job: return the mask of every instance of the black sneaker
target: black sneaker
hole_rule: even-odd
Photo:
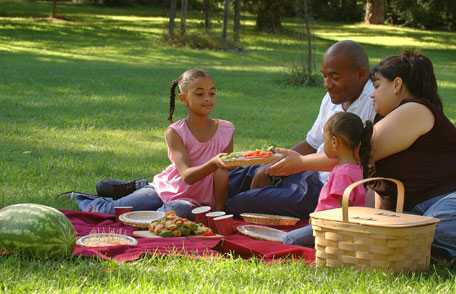
[[[99,198],[99,196],[82,192],[72,191],[67,191],[69,192],[64,192],[57,195],[58,196],[63,196],[67,197],[72,200],[76,199],[77,197],[81,197],[89,199],[94,199]]]
[[[141,188],[149,184],[147,179],[139,179],[130,181],[126,181],[117,179],[107,179],[97,182],[96,187],[97,195],[101,197],[107,197],[112,198],[116,200],[123,197],[128,195]]]
[[[135,184],[135,186],[136,190],[137,190],[146,186],[149,185],[149,181],[146,179],[138,179],[133,181]]]

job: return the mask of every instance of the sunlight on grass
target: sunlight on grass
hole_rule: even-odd
[[[356,24],[354,25],[347,25],[339,26],[333,29],[329,29],[326,27],[314,26],[314,33],[320,37],[336,41],[344,39],[350,39],[361,43],[374,45],[383,44],[388,44],[389,47],[416,47],[430,49],[456,49],[456,41],[453,33],[443,32],[431,32],[423,30],[382,25],[374,25]]]
[[[21,202],[39,203],[59,208],[77,209],[75,202],[54,196],[60,192],[74,190],[95,193],[95,182],[105,178],[133,179],[143,177],[150,179],[169,164],[163,133],[168,125],[170,82],[187,68],[200,67],[209,71],[216,83],[218,100],[214,116],[232,121],[236,127],[235,150],[254,149],[272,144],[289,148],[304,138],[316,116],[324,90],[323,86],[305,88],[288,86],[284,81],[291,64],[301,57],[305,47],[298,34],[302,29],[302,23],[290,18],[284,21],[286,32],[274,35],[256,32],[254,16],[244,17],[242,31],[243,52],[199,50],[170,47],[163,39],[166,28],[166,10],[147,6],[113,7],[59,3],[59,14],[66,16],[69,21],[49,21],[50,3],[39,1],[0,2],[0,58],[2,67],[0,89],[0,206]],[[396,275],[378,272],[356,272],[349,269],[330,269],[309,267],[297,261],[269,264],[253,259],[227,258],[198,260],[190,258],[151,256],[132,263],[120,264],[85,258],[54,260],[33,260],[17,257],[0,257],[0,292],[13,293],[57,292],[64,293],[96,292],[195,293],[329,293],[350,291],[357,293],[454,293],[456,288],[455,272],[442,265],[434,266],[429,273]],[[386,26],[374,26],[313,22],[317,72],[323,54],[333,41],[348,38],[360,41],[367,50],[372,66],[387,55],[396,54],[404,47],[416,46],[430,56],[434,64],[446,113],[452,121],[456,122],[456,34]],[[188,32],[201,31],[200,11],[190,13]],[[181,103],[176,104],[175,120],[185,117],[186,111]],[[219,37],[221,25],[214,21],[212,34]]]

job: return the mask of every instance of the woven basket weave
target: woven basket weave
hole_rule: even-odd
[[[253,213],[243,213],[239,215],[243,218],[243,220],[247,222],[261,225],[284,226],[292,226],[296,224],[300,220],[299,218],[284,216],[267,214]]]
[[[342,208],[312,213],[311,218],[315,240],[316,258],[316,266],[327,266],[331,267],[346,266],[352,266],[358,269],[378,268],[396,272],[409,271],[424,271],[428,269],[430,260],[430,251],[436,224],[439,220],[434,218],[401,213],[403,208],[404,198],[404,186],[399,180],[385,178],[371,178],[356,182],[347,187],[343,195]],[[356,186],[373,180],[387,180],[396,183],[398,194],[396,212],[364,207],[348,207],[349,195]]]

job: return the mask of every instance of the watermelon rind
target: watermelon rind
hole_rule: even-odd
[[[72,224],[64,214],[56,209],[48,206],[38,204],[26,203],[21,203],[8,206],[0,209],[0,248],[10,253],[24,255],[29,255],[46,258],[53,257],[67,256],[71,254],[76,240],[76,232]]]

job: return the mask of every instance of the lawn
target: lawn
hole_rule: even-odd
[[[162,41],[167,22],[166,11],[144,7],[114,8],[59,4],[59,13],[69,19],[51,21],[46,18],[50,10],[49,4],[42,2],[0,2],[0,166],[0,207],[19,202],[40,203],[58,208],[77,209],[73,202],[55,197],[57,193],[70,190],[94,192],[96,180],[109,177],[127,179],[152,176],[168,164],[163,134],[167,124],[170,82],[188,67],[206,68],[214,77],[218,91],[218,103],[214,116],[232,121],[236,127],[235,149],[239,150],[272,144],[289,147],[303,138],[315,117],[324,91],[322,86],[305,88],[289,86],[283,82],[288,71],[305,47],[293,31],[299,30],[299,23],[292,19],[285,21],[287,33],[273,35],[254,32],[253,20],[245,18],[242,33],[243,52],[199,50],[171,47]],[[52,261],[31,260],[15,257],[0,257],[0,292],[13,293],[52,292],[131,292],[140,290],[147,292],[275,292],[369,292],[450,293],[456,291],[456,271],[434,263],[429,274],[388,274],[377,272],[360,273],[346,269],[317,269],[298,262],[271,264],[237,258],[196,260],[178,257],[148,257],[133,263],[123,264],[78,258]],[[417,47],[433,60],[446,113],[455,123],[456,114],[456,33],[418,30],[398,27],[316,22],[313,26],[315,37],[316,58],[319,62],[324,51],[333,41],[350,38],[364,44],[373,65],[386,55],[394,54],[407,47]],[[200,25],[193,12],[189,30],[196,31]],[[182,106],[178,104],[176,118],[186,115]]]

